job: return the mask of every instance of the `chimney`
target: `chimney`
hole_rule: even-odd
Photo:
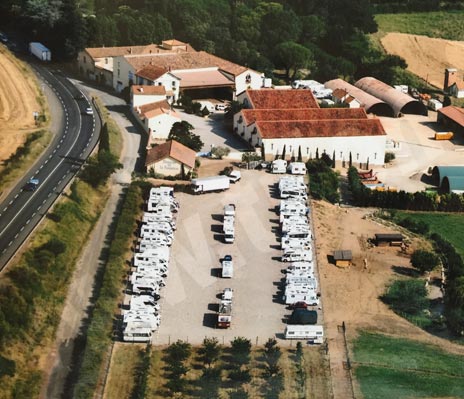
[[[446,92],[447,92],[449,87],[454,83],[457,81],[457,69],[453,68],[446,68],[445,71],[444,86],[443,90]]]

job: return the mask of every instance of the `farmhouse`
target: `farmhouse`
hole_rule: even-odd
[[[169,176],[185,175],[192,171],[195,165],[196,152],[180,143],[174,140],[170,140],[166,142],[148,150],[146,158],[145,167],[148,172],[153,171],[156,175]]]
[[[243,94],[239,98],[248,109],[243,109],[234,116],[234,132],[242,137],[252,146],[261,149],[266,160],[273,160],[284,153],[290,159],[300,156],[304,161],[326,153],[331,157],[335,154],[335,161],[349,161],[350,155],[354,162],[382,165],[384,161],[386,135],[379,119],[368,119],[364,109],[351,109],[347,108],[335,109],[320,109],[313,95],[310,90],[286,90],[263,89],[259,90],[248,90]]]
[[[135,107],[165,100],[172,101],[172,97],[168,95],[164,86],[151,86],[133,85],[131,88],[131,96],[130,103],[132,107]]]
[[[147,65],[147,66],[138,71],[136,75],[136,85],[160,86],[164,87],[166,91],[167,95],[172,96],[173,102],[175,102],[178,100],[180,93],[180,79],[165,68],[152,65]]]
[[[437,111],[437,122],[448,130],[452,131],[456,134],[464,134],[464,109],[454,106],[448,106],[442,108]]]
[[[177,98],[183,91],[192,98],[213,97],[235,99],[237,95],[249,88],[262,88],[264,75],[246,67],[238,65],[203,51],[197,51],[186,44],[175,48],[167,46],[165,41],[161,46],[165,51],[140,54],[126,54],[115,57],[114,61],[115,71],[113,78],[113,88],[119,92],[134,83],[160,83],[165,85],[166,89],[175,91]],[[170,76],[165,76],[168,72]]]
[[[180,116],[174,111],[166,100],[136,106],[132,108],[133,113],[148,135],[148,146],[157,141],[167,139],[173,124],[181,121]]]

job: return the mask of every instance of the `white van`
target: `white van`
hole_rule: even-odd
[[[286,160],[278,159],[276,160],[274,160],[271,165],[271,173],[278,174],[285,174],[286,172],[287,166],[287,162]]]

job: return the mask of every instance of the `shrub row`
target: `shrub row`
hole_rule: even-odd
[[[2,279],[4,284],[0,285],[0,350],[4,364],[8,365],[8,373],[13,375],[9,382],[0,384],[0,397],[11,397],[16,398],[34,397],[40,387],[41,372],[29,366],[24,368],[22,363],[30,361],[36,347],[43,346],[45,341],[54,334],[59,323],[61,309],[63,305],[66,288],[70,280],[75,262],[83,245],[97,218],[98,203],[90,200],[95,200],[95,195],[89,195],[89,187],[82,183],[74,183],[71,188],[72,193],[67,200],[56,205],[50,222],[45,224],[44,229],[35,235],[35,240],[16,265],[12,265]],[[14,347],[20,340],[22,349],[20,354],[10,352],[10,348]]]
[[[307,162],[307,169],[310,176],[309,181],[309,187],[312,197],[316,199],[324,199],[330,202],[335,203],[339,201],[339,194],[338,190],[339,184],[339,174],[330,168],[332,162],[329,156],[327,162],[323,159],[314,159]]]
[[[112,341],[114,317],[120,297],[121,289],[121,282],[127,272],[125,261],[130,250],[133,233],[136,226],[136,220],[143,203],[141,183],[132,183],[127,190],[108,253],[101,284],[96,293],[97,298],[87,333],[87,339],[76,384],[73,397],[85,399],[92,397],[98,382],[102,363]]]
[[[464,212],[464,196],[452,193],[450,194],[444,194],[421,192],[410,193],[402,190],[397,192],[372,190],[366,187],[362,182],[355,167],[350,167],[348,171],[348,181],[355,205],[359,206],[421,211]]]

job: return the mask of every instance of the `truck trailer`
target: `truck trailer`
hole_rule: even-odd
[[[46,47],[42,44],[38,42],[30,42],[29,45],[29,52],[36,57],[42,61],[51,61],[51,51]]]
[[[214,176],[202,178],[196,178],[191,180],[191,186],[194,193],[197,194],[205,193],[207,192],[224,191],[230,187],[230,181],[228,176],[222,175]]]

